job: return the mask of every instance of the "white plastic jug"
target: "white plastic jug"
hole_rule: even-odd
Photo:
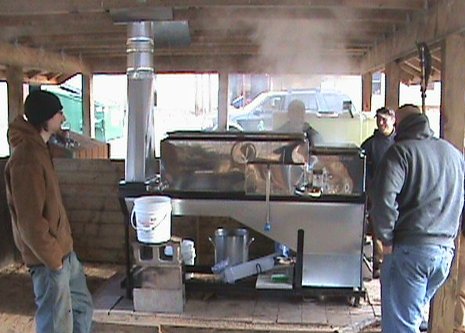
[[[195,259],[196,255],[194,241],[192,240],[187,239],[183,239],[181,245],[181,254],[183,258],[183,262],[187,265],[194,265],[195,263]]]
[[[164,196],[146,196],[135,199],[130,221],[132,226],[137,232],[137,238],[139,242],[151,244],[158,244],[168,241],[171,237],[171,215],[172,209],[171,202],[171,198]]]

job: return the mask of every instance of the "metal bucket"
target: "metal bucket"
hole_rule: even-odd
[[[215,251],[215,264],[228,259],[228,265],[233,266],[248,261],[249,247],[254,240],[254,238],[249,238],[248,230],[244,228],[230,229],[218,228],[215,232],[213,239],[209,237],[210,242],[213,244]]]

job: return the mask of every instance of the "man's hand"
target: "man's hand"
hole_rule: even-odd
[[[62,270],[63,266],[64,265],[60,265],[55,271],[58,272]]]
[[[392,245],[383,245],[383,255],[390,255],[392,252]]]

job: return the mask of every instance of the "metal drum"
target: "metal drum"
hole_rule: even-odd
[[[230,229],[218,228],[215,232],[213,239],[209,237],[210,242],[214,245],[215,251],[215,264],[228,259],[228,266],[232,266],[249,261],[248,260],[249,246],[254,240],[254,238],[249,238],[248,230],[244,228]]]

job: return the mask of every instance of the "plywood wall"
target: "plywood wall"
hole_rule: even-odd
[[[125,221],[118,202],[118,181],[124,177],[124,161],[95,160],[55,159],[55,167],[58,173],[65,206],[67,210],[72,227],[76,250],[79,256],[86,261],[113,262],[124,263],[124,235]],[[232,228],[241,227],[239,223],[229,218],[195,217],[185,217],[173,216],[172,221],[172,234],[179,237],[193,239],[195,243],[197,258],[197,263],[207,265],[214,264],[214,248],[208,239],[218,227]],[[265,237],[251,231],[251,236],[257,239],[250,247],[249,257],[253,258],[272,253],[275,244]],[[135,233],[131,228],[131,238],[135,240]]]
[[[79,257],[84,261],[119,263],[125,263],[125,250],[124,243],[125,221],[119,205],[118,196],[118,183],[124,176],[124,161],[67,159],[54,159],[54,164],[58,174],[65,207],[70,221],[74,239],[75,249]],[[184,217],[172,216],[172,234],[179,237],[193,239],[195,243],[198,264],[211,265],[214,261],[214,248],[208,239],[218,227],[232,228],[241,227],[241,224],[229,218],[216,217]],[[2,175],[0,182],[0,267],[14,261],[15,250],[12,238],[11,225],[5,198],[5,188],[3,178],[3,171],[6,159],[0,161],[0,171]],[[255,232],[250,231],[251,236],[257,240],[250,246],[249,258],[254,258],[271,253],[274,248],[274,243],[267,238]],[[131,238],[135,240],[135,233],[131,228]]]
[[[61,159],[54,159],[54,165],[59,177],[61,190],[65,206],[70,221],[74,239],[75,249],[81,259],[87,261],[118,262],[124,262],[124,224],[123,217],[118,200],[118,181],[124,177],[124,162],[101,160]]]
[[[15,256],[15,250],[12,233],[10,219],[6,202],[6,194],[4,178],[4,170],[7,159],[2,158],[0,161],[0,268],[5,266],[14,262]]]

